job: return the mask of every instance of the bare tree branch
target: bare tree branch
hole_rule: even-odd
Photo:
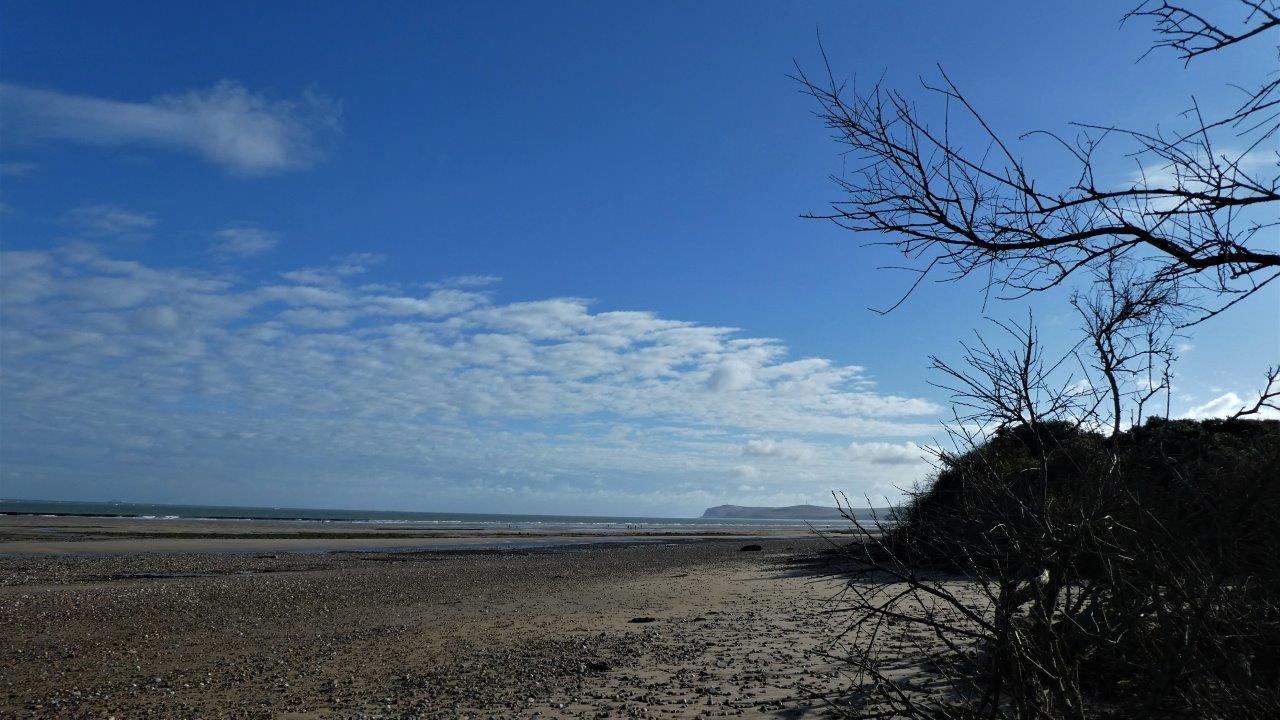
[[[1235,113],[1215,121],[1206,120],[1196,106],[1186,115],[1195,127],[1189,132],[1144,131],[1080,123],[1074,139],[1043,131],[1023,136],[1048,138],[1075,165],[1075,181],[1057,188],[1042,187],[1010,142],[1000,136],[940,67],[941,83],[924,83],[925,91],[942,103],[938,125],[902,93],[876,84],[865,92],[851,91],[837,81],[824,50],[824,72],[819,80],[796,70],[801,89],[818,102],[818,114],[857,164],[849,175],[833,178],[845,196],[826,213],[809,214],[855,231],[877,234],[872,244],[890,245],[921,266],[908,295],[930,274],[941,271],[949,280],[987,272],[988,288],[1007,298],[1056,287],[1081,270],[1122,260],[1144,268],[1144,283],[1175,286],[1196,320],[1257,292],[1280,268],[1280,247],[1269,241],[1280,221],[1280,177],[1276,155],[1266,158],[1261,143],[1275,131],[1266,114],[1280,109],[1273,97],[1280,79],[1263,83]],[[1242,0],[1251,21],[1246,30],[1231,32],[1173,4],[1143,5],[1126,16],[1157,19],[1158,46],[1172,47],[1190,58],[1280,34],[1273,3]],[[1104,150],[1123,144],[1118,156],[1139,162],[1139,176],[1126,181],[1100,178]],[[958,142],[961,122],[982,144],[976,152]],[[1219,148],[1219,129],[1232,126],[1231,152]]]
[[[1259,414],[1265,409],[1270,409],[1280,411],[1280,366],[1269,367],[1266,373],[1267,381],[1256,402],[1251,406],[1243,407],[1232,415],[1231,420]]]

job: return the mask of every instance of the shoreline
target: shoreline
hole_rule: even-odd
[[[529,514],[349,509],[270,506],[199,505],[152,503],[65,501],[0,498],[0,516],[210,520],[253,520],[384,523],[459,524],[502,525],[506,524],[561,525],[750,526],[793,526],[799,524],[840,522],[843,518],[822,510],[815,516],[721,515],[712,507],[699,516],[633,516]],[[746,510],[790,510],[794,508],[742,508]],[[861,514],[876,513],[876,509],[867,508],[855,511]]]
[[[618,528],[589,530],[474,527],[424,528],[345,521],[218,520],[215,525],[203,520],[186,519],[55,516],[8,516],[0,516],[0,557],[26,556],[216,553],[250,554],[261,553],[413,552],[476,549],[513,549],[592,544],[641,544],[810,538],[816,536],[811,528],[743,527],[724,529]]]

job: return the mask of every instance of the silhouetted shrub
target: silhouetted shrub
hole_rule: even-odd
[[[979,697],[995,688],[1013,699],[1014,710],[979,714],[990,717],[1074,717],[1088,703],[1129,717],[1167,714],[1200,717],[1280,717],[1280,420],[1167,420],[1155,419],[1112,438],[1058,422],[1007,427],[963,454],[943,455],[936,477],[902,509],[863,554],[879,569],[887,569],[912,588],[931,587],[911,568],[934,567],[977,578],[986,596],[982,610],[991,621],[978,633],[938,621],[934,614],[910,617],[944,637],[977,638],[982,661],[969,669],[968,693]],[[974,608],[943,596],[962,615]]]

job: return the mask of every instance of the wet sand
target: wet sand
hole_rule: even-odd
[[[760,539],[761,552],[742,552],[742,541],[686,537],[675,543],[615,544],[547,549],[305,554],[277,553],[181,553],[170,546],[180,538],[100,538],[91,531],[67,544],[133,542],[169,550],[121,555],[25,553],[0,558],[0,624],[7,638],[0,645],[0,717],[575,717],[821,717],[844,684],[826,655],[839,627],[828,600],[842,584],[797,565],[827,545],[814,537]],[[5,546],[33,541],[14,538],[10,522]]]
[[[607,541],[662,542],[716,538],[743,540],[758,538],[805,538],[814,534],[804,527],[725,530],[683,526],[634,528],[588,531],[509,529],[492,527],[402,525],[337,521],[147,519],[61,516],[0,515],[0,555],[27,555],[169,553],[379,551],[394,551],[502,548],[530,548]]]

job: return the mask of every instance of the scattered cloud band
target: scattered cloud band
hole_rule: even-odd
[[[7,139],[41,142],[61,141],[104,146],[149,146],[192,151],[238,175],[263,175],[310,166],[319,156],[318,137],[321,132],[337,128],[338,112],[334,102],[311,93],[292,100],[272,99],[232,81],[222,81],[211,88],[158,97],[145,102],[130,102],[70,94],[0,82],[0,114],[4,114]]]
[[[568,297],[499,303],[480,281],[447,283],[415,292],[408,286],[364,281],[378,257],[354,256],[257,282],[118,259],[84,244],[48,251],[4,252],[0,328],[0,433],[5,451],[4,484],[11,488],[117,474],[121,483],[172,483],[173,467],[187,480],[258,498],[331,478],[327,498],[354,486],[385,503],[418,496],[423,507],[449,507],[448,498],[512,488],[553,508],[602,511],[577,498],[621,498],[648,513],[697,512],[697,504],[822,502],[835,487],[858,493],[909,485],[921,466],[906,464],[901,445],[862,454],[850,450],[849,441],[919,437],[932,431],[939,408],[929,400],[870,391],[865,369],[817,358],[794,359],[777,340],[747,337],[735,329],[667,319],[646,311],[594,311],[588,301]],[[736,486],[751,477],[750,493]]]

